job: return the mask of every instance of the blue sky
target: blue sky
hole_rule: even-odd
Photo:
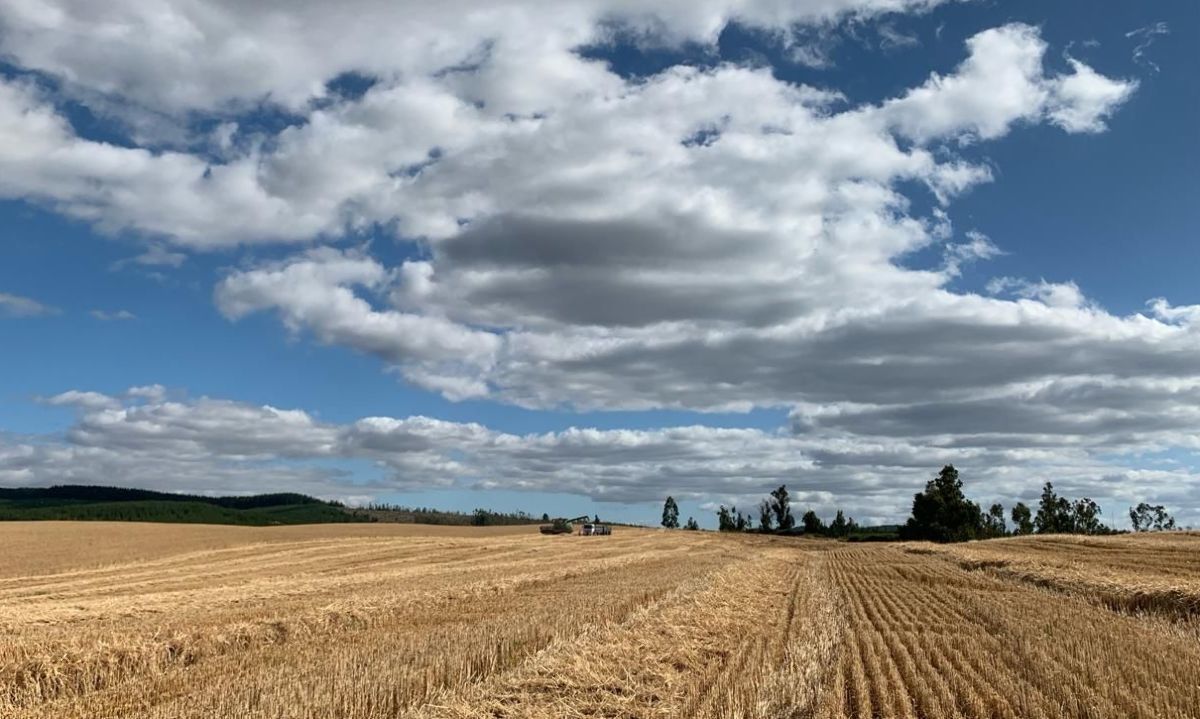
[[[479,506],[654,522],[666,492],[708,525],[715,503],[748,504],[782,481],[823,514],[842,506],[866,521],[900,520],[911,493],[944,461],[956,461],[977,500],[1030,501],[1043,477],[1097,498],[1118,524],[1126,503],[1155,498],[1197,522],[1190,404],[1197,390],[1195,285],[1200,106],[1194,40],[1200,9],[1186,1],[1118,5],[1096,13],[1089,3],[940,2],[930,9],[848,0],[786,18],[712,3],[707,24],[666,3],[654,17],[588,1],[530,22],[432,23],[449,54],[417,61],[402,53],[312,58],[313,48],[369,32],[349,5],[335,20],[301,14],[312,48],[285,42],[251,19],[236,24],[270,56],[247,59],[242,87],[212,55],[226,38],[177,9],[204,37],[183,69],[149,63],[163,43],[130,39],[106,55],[80,8],[65,2],[61,25],[0,10],[0,56],[10,112],[0,150],[1,297],[0,401],[0,481],[17,484],[79,481],[222,493],[298,488],[327,496],[469,509]],[[699,126],[709,146],[672,154],[645,136]],[[444,423],[367,439],[360,419],[419,417]],[[237,168],[257,165],[255,186],[192,197]],[[264,405],[305,415],[276,432],[271,414],[246,431],[231,414],[263,412]],[[116,3],[109,21],[138,28],[151,21],[136,1]],[[940,198],[932,189],[952,166],[975,174]],[[381,156],[405,168],[400,181],[372,163]],[[1037,60],[1019,79],[1006,70],[1019,56]],[[1074,95],[1062,78],[1081,78],[1088,67],[1087,91]],[[947,338],[945,353],[918,337]],[[56,118],[56,133],[29,118]]]

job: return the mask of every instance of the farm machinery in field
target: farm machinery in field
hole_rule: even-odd
[[[574,533],[574,523],[585,522],[590,519],[587,514],[572,519],[558,518],[552,520],[551,524],[540,525],[540,533],[549,535],[570,534]],[[589,522],[581,526],[580,535],[587,536],[611,535],[611,527],[595,522]]]

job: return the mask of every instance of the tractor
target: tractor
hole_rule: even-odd
[[[570,519],[558,518],[554,519],[551,524],[540,526],[540,532],[547,535],[570,534],[574,532],[574,523],[581,522],[585,522],[591,518],[587,515],[583,515],[578,517]],[[610,534],[611,530],[607,526],[589,523],[582,528],[581,534],[589,535]]]

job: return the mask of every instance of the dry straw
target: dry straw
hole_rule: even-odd
[[[0,716],[16,719],[282,718],[293,719],[449,719],[586,717],[754,719],[870,717],[946,718],[955,717],[1200,717],[1200,640],[1194,629],[1200,537],[1032,538],[954,545],[857,546],[828,542],[688,532],[621,531],[610,537],[546,537],[531,531],[450,535],[413,528],[320,527],[246,531],[235,528],[41,524],[21,526],[24,546],[43,546],[47,560],[19,549],[0,560]],[[137,547],[150,536],[155,544],[121,563],[112,548],[87,555],[101,536],[116,547]]]

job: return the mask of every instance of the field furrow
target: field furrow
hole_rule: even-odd
[[[848,549],[832,552],[830,580],[840,589],[849,617],[840,678],[826,690],[846,697],[841,710],[845,716],[923,717],[1195,717],[1200,706],[1200,643],[1162,624],[1131,616],[1117,616],[1083,599],[1050,594],[951,566],[936,556],[888,548]],[[840,716],[836,711],[826,711],[823,716]]]

